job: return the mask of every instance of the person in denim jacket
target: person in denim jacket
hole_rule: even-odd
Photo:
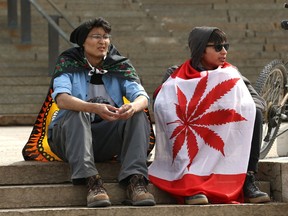
[[[147,169],[147,151],[149,144],[150,123],[144,110],[148,106],[149,98],[145,90],[141,84],[134,68],[128,59],[120,54],[110,40],[111,25],[101,17],[83,23],[70,34],[70,41],[78,45],[63,52],[59,57],[56,64],[52,82],[53,86],[52,96],[60,110],[49,126],[49,145],[51,149],[59,158],[69,163],[72,174],[72,183],[77,184],[86,183],[88,188],[87,207],[111,206],[110,200],[97,169],[95,163],[115,159],[122,163],[118,178],[119,182],[127,187],[127,203],[133,205],[145,205],[150,206],[155,204],[153,195],[147,191],[148,178]],[[123,103],[123,96],[130,102]]]

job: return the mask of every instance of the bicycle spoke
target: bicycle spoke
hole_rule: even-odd
[[[281,114],[284,112],[285,108],[280,106],[283,99],[286,93],[286,84],[287,80],[286,69],[283,63],[279,60],[274,60],[264,67],[263,71],[260,74],[257,80],[256,85],[256,89],[261,96],[263,97],[267,104],[267,110],[264,117],[263,128],[263,138],[261,146],[260,154],[260,158],[265,158],[271,148],[278,133],[281,122]]]

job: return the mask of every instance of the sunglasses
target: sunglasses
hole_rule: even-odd
[[[229,48],[229,44],[227,43],[226,44],[222,44],[208,45],[205,46],[209,47],[214,47],[214,48],[216,52],[220,52],[223,48],[224,47],[227,52]]]

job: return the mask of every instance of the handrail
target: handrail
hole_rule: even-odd
[[[34,0],[29,0],[29,1],[38,11],[49,23],[56,31],[57,29],[57,31],[63,39],[73,46],[76,46],[72,43],[71,43],[67,35],[57,24],[52,18],[48,15],[47,14]]]
[[[61,16],[74,30],[76,27],[71,21],[70,23],[70,21],[61,11],[52,0],[47,0],[50,4]]]

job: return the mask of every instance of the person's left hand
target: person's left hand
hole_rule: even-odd
[[[134,106],[133,108],[133,103],[128,103],[130,104],[125,104],[121,106],[118,110],[119,118],[120,119],[126,120],[134,115],[135,111]]]

